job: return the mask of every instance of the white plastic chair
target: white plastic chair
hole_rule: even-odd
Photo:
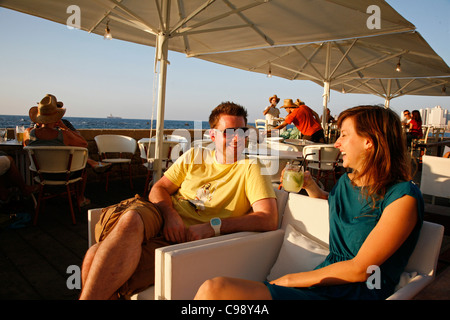
[[[153,172],[153,162],[155,158],[155,141],[149,140],[148,138],[144,138],[140,140],[139,139],[138,144],[140,152],[140,157],[142,161],[143,166],[147,167],[147,175],[145,184],[144,195],[146,195],[149,190],[149,186],[151,177],[151,173]],[[180,141],[163,140],[162,163],[163,170],[167,170],[172,163],[183,153],[183,148],[180,143]],[[150,151],[148,149],[150,144]]]
[[[283,247],[285,232],[289,224],[305,236],[309,245],[302,247],[295,243],[302,250],[289,250],[291,259],[309,264],[316,247],[310,244],[317,243],[327,247],[329,238],[328,201],[321,199],[308,197],[303,195],[290,193],[282,217],[281,229],[265,232],[232,237],[222,236],[213,242],[208,239],[199,240],[193,243],[186,243],[160,248],[156,250],[155,299],[175,299],[185,300],[192,299],[202,283],[208,279],[219,276],[224,276],[259,281],[267,280],[268,276],[275,264],[284,263],[279,253]],[[424,221],[416,247],[410,257],[394,294],[390,296],[387,300],[402,300],[411,299],[415,296],[435,279],[438,259],[444,231],[444,226]],[[310,271],[315,265],[302,269],[298,269],[294,272]],[[283,266],[292,267],[289,262]]]
[[[256,129],[261,130],[267,130],[267,125],[268,123],[266,119],[256,119],[255,121],[255,125]]]
[[[312,170],[317,171],[317,175],[314,177],[318,180],[325,177],[325,181],[328,177],[332,176],[335,185],[336,179],[335,170],[338,165],[340,154],[339,149],[335,148],[333,144],[316,144],[312,145],[308,145],[303,148],[303,157],[306,162],[305,167]]]
[[[433,196],[432,197],[430,205],[435,206],[435,201],[435,197],[440,197],[450,199],[450,158],[424,155],[422,158],[422,169],[420,185],[421,193]],[[442,214],[450,214],[449,208],[445,206],[436,206]]]
[[[39,195],[35,212],[34,225],[36,225],[41,204],[47,199],[66,193],[68,197],[73,224],[76,224],[71,195],[75,194],[77,206],[79,211],[78,194],[75,184],[82,181],[85,177],[84,172],[88,156],[88,151],[86,148],[70,146],[27,146],[23,148],[28,152],[30,160],[30,171],[35,174],[34,181],[40,185]],[[65,186],[65,192],[50,193],[56,188],[47,188],[47,186]]]
[[[114,165],[119,164],[120,166],[123,164],[128,164],[128,168],[130,184],[131,189],[133,189],[132,177],[131,170],[131,161],[134,154],[136,150],[136,140],[130,137],[121,135],[110,135],[99,135],[94,138],[97,145],[98,151],[101,161],[113,164]],[[106,174],[107,179],[105,189],[107,192],[109,179],[110,170]]]

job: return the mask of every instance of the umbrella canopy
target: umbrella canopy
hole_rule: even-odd
[[[422,78],[406,78],[384,79],[354,79],[335,84],[331,84],[330,88],[343,93],[350,93],[373,94],[385,98],[385,106],[389,107],[390,100],[404,95],[440,96],[450,96],[450,76],[446,77]]]
[[[104,35],[107,22],[114,38],[156,47],[159,34],[164,33],[171,40],[167,49],[189,54],[197,54],[266,46],[282,45],[374,35],[415,29],[413,25],[402,17],[383,0],[203,0],[74,0],[0,0],[0,6],[40,17],[63,24],[67,24],[89,32]],[[379,15],[378,24],[370,25],[376,13],[372,8],[377,8]]]
[[[234,52],[198,55],[196,57],[216,63],[220,63],[237,68],[281,77],[293,80],[311,80],[324,86],[324,101],[323,106],[325,115],[329,96],[330,85],[337,90],[343,82],[354,87],[361,83],[367,78],[409,78],[450,76],[450,69],[440,56],[433,50],[417,31],[407,32],[360,38],[267,48]]]
[[[165,88],[168,58],[168,49],[192,55],[292,44],[367,36],[371,36],[414,29],[413,25],[402,17],[383,0],[197,0],[38,0],[0,0],[0,6],[33,15],[87,31],[103,35],[108,28],[114,38],[156,47],[157,60],[159,64],[157,111],[155,178],[161,177],[162,132],[164,120]]]

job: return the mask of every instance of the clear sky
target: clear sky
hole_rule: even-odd
[[[78,30],[69,30],[66,26],[6,9],[0,7],[0,114],[27,115],[30,107],[34,105],[47,93],[52,93],[63,102],[67,109],[66,116],[103,118],[110,114],[130,119],[150,119],[152,115],[154,86],[154,48],[117,40],[107,41],[103,37]],[[192,58],[186,58],[183,54],[169,52],[165,120],[207,120],[210,110],[223,101],[232,101],[242,104],[249,110],[249,122],[262,117],[262,111],[268,104],[268,97],[276,93],[281,99],[290,98],[295,99],[299,98],[321,114],[323,87],[308,81],[293,81],[235,69]],[[405,18],[415,25],[417,29],[434,50],[450,66],[450,0],[388,0],[387,2]],[[391,100],[391,108],[400,113],[404,109],[418,109],[440,105],[450,111],[450,97],[405,96]],[[329,106],[333,115],[337,115],[345,108],[360,104],[384,104],[384,99],[372,95],[344,94],[332,91]],[[156,120],[156,105],[153,113]]]

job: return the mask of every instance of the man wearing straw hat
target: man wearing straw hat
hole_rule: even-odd
[[[75,131],[71,130],[61,121],[66,111],[61,101],[58,101],[54,95],[48,94],[39,102],[38,106],[30,108],[29,112],[29,116],[32,122],[36,124],[36,128],[28,128],[24,134],[24,141],[25,145],[31,145],[35,146],[42,145],[61,145],[85,147],[88,146],[87,142],[80,134]]]
[[[266,120],[267,120],[268,129],[272,129],[276,126],[277,126],[279,122],[278,118],[280,117],[280,111],[276,106],[280,100],[281,99],[276,96],[278,95],[273,95],[273,96],[269,98],[270,105],[263,111],[263,115],[264,115]]]
[[[285,127],[289,124],[293,123],[302,134],[302,138],[314,142],[325,142],[324,132],[319,121],[315,112],[298,99],[297,104],[293,103],[292,99],[284,99],[284,105],[280,108],[285,108],[288,114],[282,124],[276,126],[273,130],[279,130]]]

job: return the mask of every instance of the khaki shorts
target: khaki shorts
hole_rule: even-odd
[[[129,296],[133,294],[144,290],[154,284],[155,260],[155,249],[172,244],[164,239],[160,233],[163,225],[163,220],[162,215],[156,206],[138,195],[134,197],[123,201],[118,204],[107,207],[103,209],[99,222],[95,225],[95,237],[97,242],[103,241],[116,225],[121,215],[127,211],[132,209],[137,211],[140,215],[144,224],[144,240],[142,244],[142,251],[139,263],[134,273],[131,277],[118,291],[119,295],[124,296]]]

